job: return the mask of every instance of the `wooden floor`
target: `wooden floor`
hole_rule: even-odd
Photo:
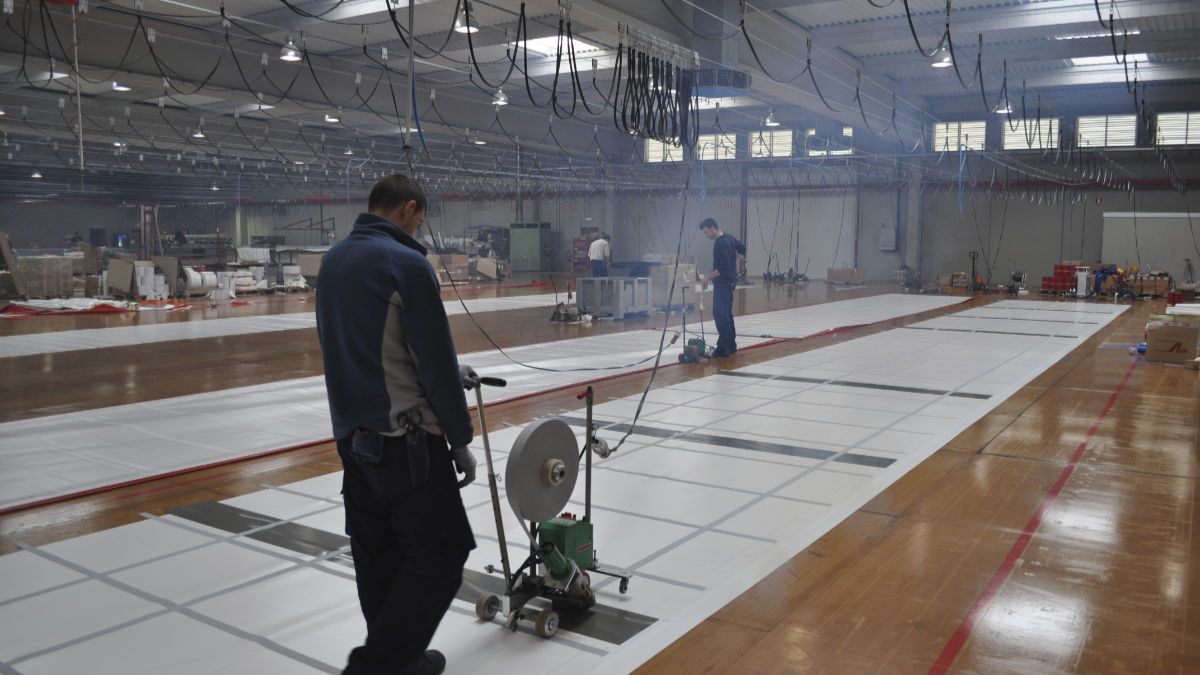
[[[1162,301],[1140,302],[1106,329],[955,439],[821,539],[647,663],[640,672],[773,672],[1200,673],[1200,511],[1196,497],[1200,441],[1200,379],[1195,371],[1134,359],[1126,348],[1141,341],[1146,315]],[[322,367],[313,329],[0,360],[0,422],[319,374]],[[14,539],[40,545],[139,520],[141,512],[157,513],[202,500],[226,498],[341,469],[329,444],[319,444],[268,457],[216,467],[0,516],[0,554],[15,550]],[[286,301],[180,312],[94,317],[40,317],[0,322],[0,335],[174,320],[312,310],[304,297],[289,296]],[[476,314],[475,319],[503,347],[678,321],[665,317],[598,323],[591,327],[551,325],[544,309]],[[889,322],[852,332],[749,349],[715,364],[661,370],[655,386],[847,340],[903,322]],[[816,283],[807,288],[775,287],[740,291],[735,312],[747,313],[892,291],[888,285],[842,292]],[[572,404],[572,391],[551,393],[488,407],[489,427],[522,422]],[[465,315],[450,319],[460,353],[488,349],[487,341]],[[608,379],[596,385],[599,400],[638,393],[645,385],[644,374]],[[549,292],[539,288],[503,290],[499,293]]]

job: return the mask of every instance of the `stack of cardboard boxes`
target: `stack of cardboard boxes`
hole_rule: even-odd
[[[1160,271],[1152,271],[1147,274],[1140,274],[1130,280],[1133,292],[1137,295],[1163,297],[1165,297],[1170,290],[1171,281],[1170,277],[1166,272]]]

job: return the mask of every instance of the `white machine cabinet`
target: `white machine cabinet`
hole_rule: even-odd
[[[602,277],[598,278],[577,278],[577,304],[580,311],[596,315],[611,314],[614,319],[623,319],[627,314],[648,313],[652,308],[651,279],[630,277]]]

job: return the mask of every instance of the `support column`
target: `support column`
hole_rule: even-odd
[[[922,257],[921,253],[922,235],[921,208],[921,182],[923,173],[920,166],[914,164],[908,177],[908,187],[904,194],[905,198],[904,245],[904,263],[922,275],[922,279],[926,278],[925,271],[921,267]]]

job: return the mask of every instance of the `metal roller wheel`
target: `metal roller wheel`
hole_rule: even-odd
[[[535,627],[535,631],[540,637],[548,639],[553,637],[557,633],[559,626],[559,615],[552,609],[548,608],[542,610],[537,616]]]
[[[494,594],[481,594],[477,600],[475,607],[475,612],[478,618],[485,621],[491,621],[501,608],[501,602],[499,597]]]

